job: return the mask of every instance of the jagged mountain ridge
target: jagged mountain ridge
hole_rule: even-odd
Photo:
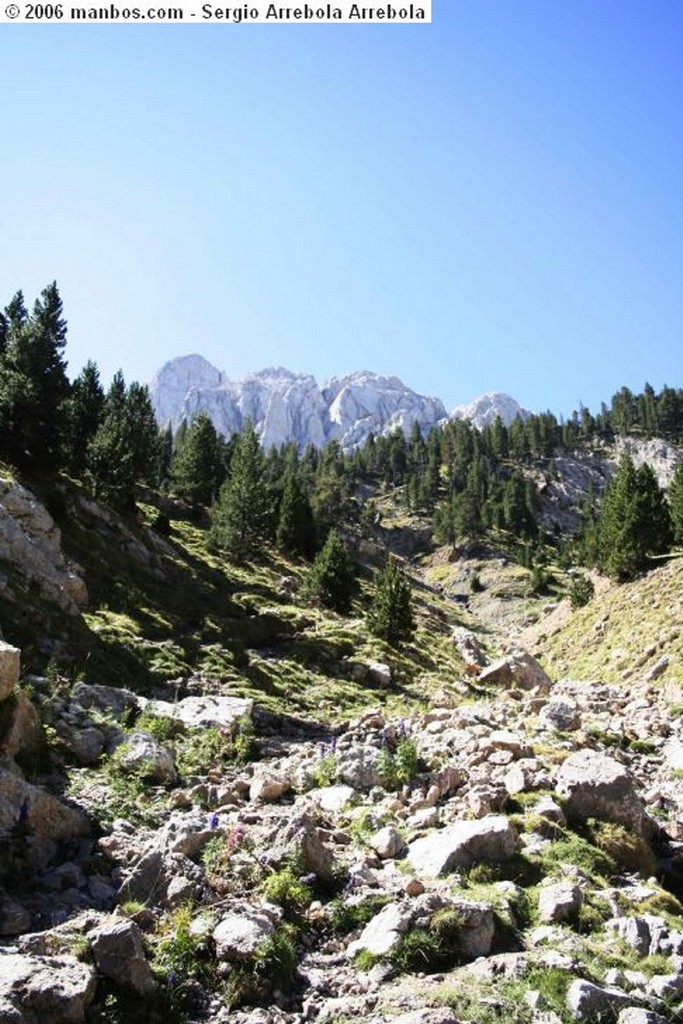
[[[336,439],[346,451],[362,444],[370,434],[387,434],[398,428],[408,432],[416,422],[424,432],[447,419],[448,414],[442,400],[418,394],[396,377],[361,371],[331,378],[320,387],[313,376],[294,373],[282,367],[265,369],[235,382],[198,354],[172,359],[161,368],[150,383],[150,393],[158,421],[175,427],[200,412],[209,415],[217,429],[227,437],[241,429],[246,419],[251,419],[265,447],[294,441],[300,448],[312,442],[317,447]],[[513,398],[500,392],[491,392],[467,406],[458,406],[451,415],[468,418],[476,426],[482,426],[499,415],[507,425],[518,415],[528,415]]]

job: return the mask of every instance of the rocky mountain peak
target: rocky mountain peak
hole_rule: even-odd
[[[492,391],[474,399],[471,403],[455,407],[450,416],[455,419],[466,419],[479,429],[493,423],[498,416],[505,426],[509,426],[518,416],[525,420],[531,413],[518,404],[516,400],[506,393],[498,391]]]
[[[282,367],[272,367],[249,375],[239,382],[232,381],[200,356],[186,356],[170,361],[158,372],[150,384],[150,393],[158,421],[175,427],[200,411],[209,415],[219,431],[227,436],[241,429],[247,417],[252,420],[265,447],[294,441],[301,448],[309,444],[320,446],[335,438],[347,450],[365,442],[370,433],[381,434],[401,429],[407,432],[416,421],[424,431],[447,417],[445,407],[440,400],[416,393],[395,376],[385,376],[365,370],[331,378],[321,388],[312,375],[295,373]]]

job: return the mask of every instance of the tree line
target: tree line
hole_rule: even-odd
[[[540,463],[552,472],[552,459],[561,450],[615,437],[615,433],[661,434],[677,442],[683,438],[683,391],[665,387],[658,394],[648,385],[637,395],[622,387],[595,418],[585,407],[564,423],[548,413],[517,419],[507,427],[499,419],[480,430],[459,419],[423,433],[416,423],[407,436],[400,429],[387,436],[370,435],[365,444],[348,454],[334,440],[322,449],[310,446],[300,453],[293,443],[264,452],[251,422],[230,439],[220,436],[207,415],[201,413],[175,431],[158,428],[146,386],[126,383],[120,371],[105,390],[95,363],[90,361],[70,383],[64,358],[67,328],[57,284],[45,288],[30,312],[20,291],[0,314],[0,456],[20,469],[38,473],[65,472],[82,481],[94,496],[123,511],[133,511],[137,484],[144,483],[211,511],[210,544],[236,560],[249,558],[265,543],[277,544],[283,551],[311,560],[321,555],[331,535],[355,524],[373,526],[373,504],[357,500],[360,489],[392,491],[408,511],[431,517],[437,539],[444,542],[502,532],[525,553],[548,542],[538,524],[538,492],[528,466]],[[586,510],[584,531],[572,544],[574,558],[623,579],[645,567],[648,558],[683,543],[683,467],[679,467],[668,494],[663,494],[649,466],[637,470],[625,456],[599,507],[595,501]],[[333,545],[326,557],[333,561],[338,554]]]

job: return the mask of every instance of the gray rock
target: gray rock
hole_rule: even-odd
[[[633,1007],[629,1007],[620,1011],[618,1018],[617,1024],[669,1024],[666,1018],[653,1011],[641,1008]]]
[[[341,811],[352,799],[355,794],[355,790],[350,786],[344,785],[323,787],[310,793],[310,798],[323,810],[334,813]]]
[[[331,881],[333,877],[333,866],[334,860],[332,852],[323,844],[314,821],[308,813],[292,811],[271,841],[270,846],[262,852],[265,862],[272,867],[278,868],[295,858],[306,873],[314,873],[320,880]]]
[[[408,860],[416,873],[431,876],[443,875],[459,867],[467,867],[476,862],[496,863],[508,859],[515,853],[518,843],[518,834],[506,816],[493,815],[474,821],[461,821],[438,832],[415,840],[409,847]]]
[[[565,816],[561,807],[550,796],[543,796],[531,807],[532,812],[539,815],[553,823],[561,825],[565,825]]]
[[[182,854],[167,852],[157,847],[146,850],[143,854],[131,867],[120,872],[121,882],[118,893],[119,902],[133,900],[151,905],[156,902],[166,905],[169,901],[169,894],[175,895],[178,886],[182,886],[188,899],[195,898],[200,891],[203,878],[202,869]],[[176,906],[178,900],[171,900]]]
[[[644,813],[644,804],[636,791],[634,779],[626,767],[607,755],[584,748],[571,755],[562,764],[558,773],[556,788],[557,793],[566,799],[566,811],[568,819],[582,821],[592,817],[620,824],[634,830],[640,835],[649,834],[650,830],[649,820]]]
[[[347,954],[352,960],[360,951],[366,951],[375,956],[383,956],[387,955],[398,946],[403,935],[409,930],[413,915],[413,908],[396,903],[390,903],[368,922],[358,939],[350,943],[347,949]]]
[[[525,650],[518,650],[492,663],[483,669],[479,675],[479,681],[483,684],[501,685],[507,687],[515,687],[525,690],[537,689],[541,692],[548,692],[552,685],[552,681],[537,660]]]
[[[72,957],[45,957],[6,953],[0,956],[0,1021],[12,1024],[82,1024],[86,1011],[94,996],[96,983],[95,970]]]
[[[559,731],[573,731],[579,728],[581,720],[576,704],[565,700],[553,699],[548,702],[541,711],[539,718],[542,723]]]
[[[461,921],[457,934],[457,943],[461,954],[466,960],[489,956],[495,933],[495,925],[494,914],[491,906],[485,903],[463,900],[456,900],[452,905]]]
[[[25,692],[17,690],[0,703],[0,757],[35,756],[45,751],[47,746],[45,734],[37,710]]]
[[[266,768],[257,771],[252,779],[249,790],[249,797],[252,801],[264,803],[275,802],[292,788],[289,779]]]
[[[99,684],[92,684],[85,682],[79,682],[74,685],[71,695],[71,704],[83,709],[95,709],[119,722],[124,721],[132,713],[136,712],[139,706],[138,697],[131,691],[124,688],[112,687]]]
[[[39,839],[58,841],[86,835],[90,828],[88,819],[82,811],[68,805],[50,794],[45,790],[26,781],[14,771],[0,765],[0,830],[10,830],[22,816],[33,836]]]
[[[104,750],[105,744],[105,737],[101,730],[93,726],[88,726],[81,728],[70,728],[66,743],[79,766],[89,766],[97,763]]]
[[[372,662],[368,668],[368,674],[371,681],[376,683],[381,686],[387,688],[391,685],[392,677],[391,669],[388,664],[379,662]]]
[[[34,494],[20,484],[8,478],[0,478],[0,560],[11,564],[14,570],[25,582],[34,587],[48,601],[59,606],[72,616],[77,616],[88,601],[86,584],[78,574],[82,570],[66,560],[61,549],[61,534],[50,515]]]
[[[543,923],[556,923],[567,920],[580,909],[583,899],[581,889],[570,881],[563,881],[555,884],[548,885],[540,888],[538,898],[538,909],[539,921]]]
[[[20,663],[20,650],[4,641],[0,641],[0,701],[4,700],[13,692],[19,681]]]
[[[407,845],[405,841],[398,831],[392,826],[386,826],[374,834],[369,841],[371,846],[382,860],[391,859],[398,857],[407,849]]]
[[[631,1004],[633,1000],[627,993],[618,988],[598,986],[582,979],[576,979],[569,987],[566,998],[566,1004],[569,1011],[576,1020],[585,1021],[595,1020],[601,1015],[615,1014],[622,1008]]]
[[[673,974],[657,975],[650,978],[648,982],[648,990],[661,999],[671,1000],[681,996],[683,993],[683,975]]]
[[[254,908],[248,908],[240,912],[230,912],[224,915],[213,932],[217,958],[221,960],[244,960],[254,955],[260,947],[274,932],[273,922],[267,914]]]
[[[614,932],[641,956],[649,955],[651,938],[649,925],[643,917],[623,917],[621,918],[612,918],[605,923],[605,928]]]
[[[162,832],[162,845],[171,852],[181,854],[193,860],[199,857],[207,843],[216,836],[216,829],[212,828],[209,815],[196,809],[185,812],[174,812],[167,821]]]
[[[119,767],[126,773],[140,773],[147,779],[161,785],[173,785],[177,780],[177,775],[173,759],[169,751],[150,734],[142,731],[135,731],[128,737],[127,741],[117,749],[117,759]]]
[[[377,747],[359,744],[347,750],[341,751],[337,754],[338,770],[338,775],[341,781],[356,789],[366,790],[382,784],[382,776],[378,766],[380,751]]]
[[[31,923],[31,916],[24,906],[7,894],[0,891],[0,937],[17,936],[29,930]]]
[[[237,729],[240,719],[251,716],[253,709],[253,699],[214,695],[190,696],[175,703],[155,700],[145,703],[145,710],[155,715],[171,718],[180,722],[188,728],[207,728],[212,727],[228,729],[234,733]]]
[[[152,992],[156,986],[151,970],[144,954],[141,934],[135,922],[124,920],[108,922],[91,932],[88,936],[96,964],[101,973],[123,987],[134,991],[143,996]]]

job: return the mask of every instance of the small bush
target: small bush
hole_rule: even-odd
[[[312,899],[312,892],[309,886],[296,877],[290,868],[285,868],[270,875],[265,882],[262,890],[267,899],[281,906],[286,910],[295,911],[300,911],[309,905]]]
[[[572,575],[569,590],[569,595],[571,607],[575,610],[584,606],[590,602],[594,596],[595,590],[594,584],[588,576],[577,572]]]
[[[419,761],[416,744],[413,740],[405,738],[398,743],[395,753],[386,748],[381,752],[378,762],[378,769],[383,783],[386,788],[395,789],[414,778],[418,771]]]

